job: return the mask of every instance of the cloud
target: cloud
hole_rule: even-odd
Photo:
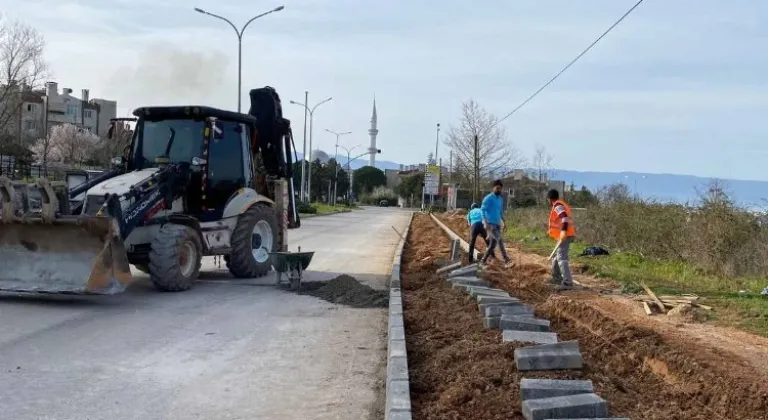
[[[406,2],[294,0],[284,10],[253,22],[243,36],[243,99],[251,87],[276,86],[300,143],[304,112],[288,100],[303,101],[307,89],[311,104],[331,95],[334,100],[315,111],[314,144],[332,152],[334,138],[322,130],[354,131],[343,139],[349,145],[368,144],[367,132],[374,93],[378,101],[381,158],[414,164],[434,150],[434,124],[440,121],[445,128],[457,119],[462,101],[472,98],[497,115],[505,115],[558,71],[632,5],[632,0],[542,0],[531,2],[496,0],[474,3],[457,0]],[[768,57],[761,51],[768,38],[765,1],[680,0],[645,3],[552,85],[504,123],[510,139],[529,155],[538,143],[548,147],[559,167],[598,170],[623,169],[768,179],[761,169],[768,151],[755,145],[767,136],[765,124]],[[92,95],[117,100],[121,112],[144,104],[201,103],[232,109],[236,107],[237,71],[237,36],[225,22],[192,11],[196,6],[230,18],[239,27],[251,17],[280,4],[200,1],[194,4],[182,1],[117,0],[111,1],[0,0],[0,8],[38,27],[46,37],[52,70],[62,86],[91,89]]]

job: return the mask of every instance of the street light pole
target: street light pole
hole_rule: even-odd
[[[306,186],[307,202],[311,202],[311,166],[312,162],[311,159],[312,147],[313,125],[313,117],[315,109],[319,106],[332,100],[332,97],[330,97],[318,103],[310,109],[305,103],[301,103],[291,100],[290,103],[296,105],[303,106],[310,116],[310,122],[309,129],[310,133],[309,140],[309,163],[307,167],[307,177]]]
[[[224,21],[230,25],[234,30],[238,38],[238,89],[237,93],[238,103],[237,111],[241,113],[241,99],[242,77],[242,37],[244,32],[251,22],[257,19],[272,13],[280,11],[284,9],[284,6],[280,6],[258,15],[247,21],[240,30],[229,20],[223,17],[206,11],[200,8],[193,8],[196,12],[210,16]]]
[[[328,129],[324,130],[335,135],[336,135],[335,152],[335,156],[334,158],[336,163],[334,179],[333,196],[334,196],[333,201],[333,205],[336,206],[337,188],[337,181],[339,168],[338,159],[338,148],[340,147],[339,143],[339,139],[341,135],[351,134],[351,132],[346,132],[338,133]]]
[[[434,157],[435,162],[439,161],[438,160],[438,151],[439,139],[440,127],[440,123],[437,123],[436,134],[435,154]]]

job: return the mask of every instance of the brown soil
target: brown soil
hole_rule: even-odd
[[[596,293],[588,294],[591,304],[599,307],[605,312],[630,322],[653,330],[669,339],[674,339],[695,347],[697,353],[727,354],[728,363],[743,366],[748,366],[763,377],[768,377],[768,339],[742,331],[710,324],[702,324],[700,314],[685,314],[681,316],[647,316],[641,306],[630,297],[616,294],[621,286],[610,279],[600,279],[586,275],[576,275],[574,280]],[[522,252],[518,244],[508,244],[507,249],[513,259],[520,265],[529,265],[543,269],[549,265],[545,257]],[[468,236],[468,229],[465,221],[459,217],[450,217],[439,216],[440,220],[459,235]],[[609,289],[615,294],[598,297],[598,293]],[[502,274],[506,271],[493,266],[491,273]],[[547,271],[543,270],[540,275],[543,282],[549,277]],[[484,244],[480,244],[480,249],[484,251]],[[576,273],[580,267],[572,267]],[[542,291],[549,293],[545,287]]]
[[[549,319],[561,340],[579,340],[586,368],[579,372],[526,373],[525,377],[539,377],[592,380],[598,393],[610,403],[611,415],[642,419],[768,419],[768,388],[763,371],[756,371],[751,364],[731,353],[707,346],[680,333],[674,334],[655,327],[671,325],[639,317],[620,300],[605,298],[590,290],[570,292],[566,295],[551,295],[545,281],[546,269],[540,265],[523,262],[507,272],[492,272],[485,276],[497,286],[508,290],[536,308],[538,316]],[[523,375],[516,371],[513,360],[514,343],[502,343],[500,332],[483,329],[476,305],[464,294],[453,290],[433,273],[437,267],[434,261],[448,255],[448,239],[427,215],[416,215],[404,255],[403,276],[405,317],[414,419],[520,419],[519,383]]]
[[[319,298],[329,302],[356,308],[383,308],[388,306],[388,298],[389,292],[386,290],[379,290],[373,289],[366,285],[362,284],[352,277],[347,275],[341,275],[329,281],[322,281],[302,282],[301,287],[301,293]]]

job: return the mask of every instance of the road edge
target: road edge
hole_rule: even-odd
[[[400,274],[403,251],[406,239],[415,213],[411,213],[406,227],[400,239],[394,256],[390,281],[387,354],[386,399],[385,414],[385,420],[412,420],[409,378],[403,315],[403,306]]]

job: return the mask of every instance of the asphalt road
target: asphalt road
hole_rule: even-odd
[[[227,280],[229,274],[206,259],[203,280],[191,291],[180,293],[159,293],[143,278],[122,295],[107,297],[61,297],[0,296],[0,419],[27,420],[49,420],[304,419],[365,419],[381,402],[376,387],[382,377],[385,354],[385,309],[353,309],[275,288],[273,276],[257,280]],[[290,232],[291,249],[316,250],[309,274],[314,280],[334,278],[337,273],[346,273],[382,289],[389,276],[395,247],[399,239],[391,225],[402,231],[407,223],[408,213],[395,209],[368,208],[358,212],[304,219],[302,228]]]

